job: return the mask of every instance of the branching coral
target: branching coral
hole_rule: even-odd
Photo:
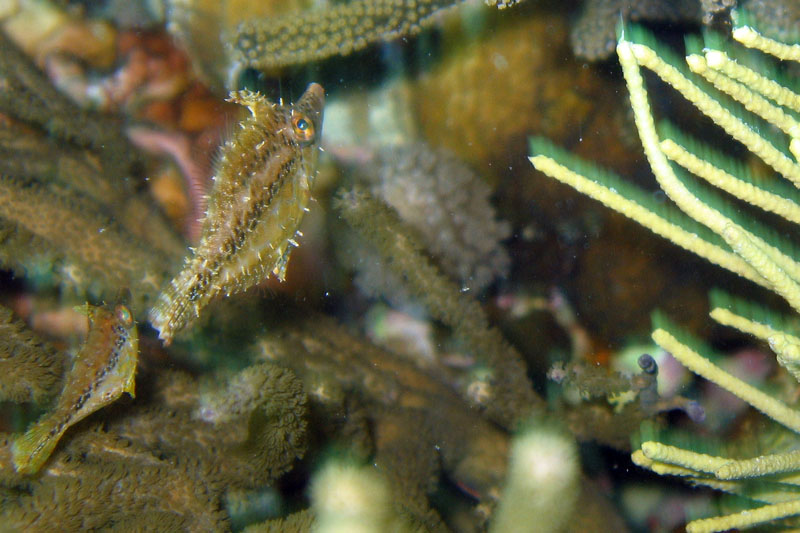
[[[181,250],[181,243],[166,221],[141,191],[137,182],[138,156],[113,119],[83,111],[56,91],[44,76],[4,35],[0,35],[0,72],[4,84],[0,96],[0,111],[6,114],[0,123],[0,150],[4,156],[1,165],[0,226],[8,229],[0,254],[3,264],[23,275],[40,268],[43,258],[49,270],[60,264],[62,269],[55,281],[95,296],[114,296],[119,288],[126,287],[132,291],[135,311],[141,314],[143,305],[149,302]],[[45,139],[36,129],[50,134],[53,139]]]
[[[759,182],[741,168],[668,128],[656,129],[640,67],[646,67],[679,92],[709,118],[789,182],[800,184],[798,125],[792,114],[800,111],[800,98],[785,79],[779,83],[776,76],[762,74],[720,47],[720,40],[711,36],[703,47],[689,40],[688,69],[664,47],[640,30],[625,28],[616,47],[628,88],[637,128],[651,168],[661,188],[681,211],[668,214],[652,205],[641,191],[634,190],[615,177],[582,164],[538,139],[532,140],[533,164],[539,170],[574,187],[693,252],[782,296],[795,311],[800,311],[800,268],[793,245],[751,218],[741,216],[727,203],[676,169],[677,164],[741,200],[797,222],[796,194]],[[633,456],[635,462],[659,472],[688,476],[693,482],[748,496],[767,505],[727,516],[693,521],[686,529],[693,532],[714,531],[753,526],[799,514],[800,507],[791,482],[777,474],[794,476],[800,467],[795,453],[767,454],[748,460],[713,457],[648,441]],[[721,370],[683,339],[674,326],[659,320],[652,339],[690,369],[732,393],[794,432],[800,433],[800,411]],[[719,307],[712,312],[712,318],[768,341],[780,363],[796,377],[800,352],[800,339],[777,323],[762,323],[731,308]],[[800,46],[778,42],[762,35],[734,14],[733,38],[746,46],[787,61],[800,61]],[[772,491],[759,491],[756,480],[778,482]]]
[[[109,118],[82,110],[55,89],[49,81],[11,40],[0,31],[0,75],[2,79],[2,89],[0,93],[0,111],[41,127],[54,136],[79,146],[94,149],[100,154],[109,171],[119,179],[130,175],[136,163],[136,153],[122,134],[120,128]]]
[[[485,363],[491,374],[486,385],[488,391],[473,398],[477,403],[485,405],[491,417],[507,427],[513,427],[516,422],[528,416],[541,406],[526,376],[521,357],[502,337],[499,331],[491,327],[478,302],[461,292],[456,284],[441,274],[438,268],[426,258],[415,235],[390,207],[361,190],[342,192],[337,199],[337,207],[347,222],[383,257],[388,268],[403,280],[407,288],[417,300],[423,303],[434,318],[451,326],[456,337],[464,341],[468,350]]]
[[[431,24],[442,10],[459,4],[462,0],[351,0],[342,4],[335,4],[325,10],[310,10],[302,13],[258,20],[247,21],[241,24],[233,37],[231,53],[232,72],[229,78],[229,84],[241,69],[249,67],[263,69],[310,62],[336,55],[347,55],[380,41],[386,41],[417,33],[426,26]],[[505,7],[516,2],[488,0],[487,4]]]
[[[169,258],[150,248],[117,223],[99,206],[88,198],[65,189],[53,188],[31,179],[0,176],[0,217],[15,224],[17,228],[44,241],[49,248],[77,267],[70,280],[76,285],[102,295],[110,295],[123,286],[131,290],[139,304],[153,297],[159,284],[165,277],[170,265]],[[40,253],[35,251],[26,243],[25,254]]]
[[[346,439],[352,447],[368,452],[369,446],[352,444],[371,440],[368,431],[374,440],[374,461],[387,473],[393,491],[404,496],[396,504],[433,530],[441,528],[441,520],[431,508],[427,498],[441,469],[483,502],[490,502],[500,483],[499,475],[506,452],[506,436],[486,420],[478,417],[444,384],[424,371],[350,333],[330,319],[322,316],[312,316],[304,319],[295,318],[277,333],[263,336],[259,345],[263,359],[291,366],[306,385],[312,404],[325,413],[324,426],[333,426],[337,419],[340,427],[327,429],[337,437]]]

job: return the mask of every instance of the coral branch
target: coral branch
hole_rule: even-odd
[[[19,321],[12,318],[11,310],[0,306],[0,401],[25,402],[33,401],[39,403],[56,393],[56,386],[61,377],[64,357],[45,341],[39,339]]]
[[[345,219],[384,259],[386,266],[402,279],[414,296],[426,306],[433,317],[449,325],[457,337],[464,341],[468,349],[485,363],[491,371],[489,400],[485,406],[492,417],[507,427],[513,427],[516,422],[542,406],[527,378],[521,356],[503,339],[498,330],[492,328],[479,304],[459,290],[457,285],[443,276],[424,255],[413,234],[392,210],[363,191],[354,190],[340,193],[335,204]]]

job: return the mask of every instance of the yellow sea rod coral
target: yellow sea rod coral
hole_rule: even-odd
[[[784,79],[765,64],[769,57],[800,63],[800,44],[786,44],[766,37],[745,21],[746,15],[733,12],[733,40],[764,54],[744,54],[710,34],[703,44],[688,38],[685,62],[640,28],[624,28],[616,48],[628,89],[637,128],[646,156],[660,187],[679,209],[671,211],[653,202],[649,195],[615,176],[569,156],[542,139],[532,139],[532,162],[538,170],[583,192],[698,255],[760,285],[782,297],[796,312],[800,312],[800,266],[796,245],[751,217],[740,214],[742,209],[701,184],[679,167],[739,200],[797,223],[800,219],[800,204],[795,187],[800,187],[800,128],[795,116],[800,110],[800,96],[792,79]],[[691,482],[748,497],[759,505],[738,513],[691,521],[686,531],[696,533],[753,527],[800,515],[800,502],[796,490],[800,462],[795,435],[788,434],[795,441],[785,447],[759,447],[759,456],[747,460],[708,455],[648,440],[633,455],[633,462],[661,474],[684,476]],[[778,184],[756,178],[748,169],[668,125],[656,128],[641,67],[653,72],[787,182]],[[704,350],[663,317],[657,316],[653,340],[693,372],[725,389],[797,435],[800,431],[800,411],[723,370],[701,354]],[[788,321],[753,306],[711,294],[716,306],[711,315],[716,321],[752,335],[768,343],[780,364],[797,379],[800,374],[800,337],[793,333]]]
[[[231,93],[231,101],[247,106],[252,114],[240,124],[240,129],[222,148],[207,211],[203,221],[201,242],[187,261],[183,270],[164,290],[149,315],[151,323],[159,332],[159,337],[168,344],[176,333],[199,315],[201,309],[217,295],[241,292],[261,281],[271,273],[283,280],[291,247],[310,198],[310,191],[316,172],[316,164],[323,119],[324,93],[321,85],[311,84],[295,105],[272,104],[260,94],[244,91]]]

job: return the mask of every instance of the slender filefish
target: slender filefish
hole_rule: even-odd
[[[214,297],[242,292],[265,279],[271,273],[283,281],[291,247],[297,245],[295,238],[310,199],[310,190],[314,180],[323,118],[324,92],[320,85],[312,83],[294,104],[272,103],[259,93],[244,91],[232,92],[228,100],[246,106],[252,114],[241,122],[236,132],[220,149],[208,209],[202,223],[201,241],[186,260],[183,270],[164,289],[149,314],[150,321],[165,344],[169,344],[176,333],[199,316],[201,311]]]

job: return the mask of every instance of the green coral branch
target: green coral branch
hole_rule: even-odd
[[[492,327],[478,302],[460,291],[458,285],[441,274],[436,266],[428,260],[414,235],[392,209],[362,190],[343,191],[337,197],[336,206],[343,217],[358,234],[379,252],[388,268],[401,278],[408,289],[428,310],[434,318],[450,326],[455,334],[475,356],[485,363],[491,372],[489,400],[485,406],[490,416],[506,427],[513,427],[517,421],[528,417],[533,411],[542,407],[542,401],[535,395],[520,354],[506,342],[498,330]]]

